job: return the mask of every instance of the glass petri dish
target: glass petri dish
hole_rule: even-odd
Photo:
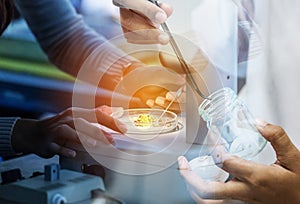
[[[126,135],[129,134],[141,134],[146,135],[166,133],[174,130],[177,126],[178,121],[176,114],[170,111],[165,111],[162,109],[154,109],[142,108],[140,109],[128,109],[117,111],[112,113],[111,116],[119,120],[126,125],[127,129]]]

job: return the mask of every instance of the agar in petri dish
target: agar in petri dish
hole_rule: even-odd
[[[158,134],[170,132],[176,128],[178,123],[176,114],[170,111],[165,111],[162,109],[158,109],[143,108],[139,109],[128,109],[111,113],[111,116],[119,120],[126,125],[127,129],[126,134]]]

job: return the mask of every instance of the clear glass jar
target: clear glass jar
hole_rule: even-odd
[[[228,88],[223,88],[213,93],[206,99],[202,102],[198,109],[200,116],[207,122],[208,132],[199,154],[199,157],[195,158],[189,162],[192,170],[203,179],[209,181],[214,181],[225,182],[230,175],[228,173],[221,169],[223,160],[221,155],[226,152],[240,157],[246,159],[250,159],[257,155],[262,150],[266,144],[266,140],[261,135],[257,129],[255,124],[255,120],[244,103],[240,100],[232,89]]]
[[[266,140],[261,135],[257,129],[255,124],[255,120],[245,104],[240,100],[232,89],[225,87],[213,93],[201,103],[198,109],[200,115],[207,124],[209,131],[206,137],[206,144],[213,144],[215,145],[210,147],[210,155],[218,147],[220,150],[220,146],[228,153],[236,155],[245,159],[250,159],[257,155],[262,150],[266,144]]]

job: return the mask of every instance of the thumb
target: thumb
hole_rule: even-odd
[[[162,65],[163,66],[177,73],[181,74],[185,74],[185,73],[179,61],[175,55],[167,54],[169,53],[159,52],[159,59]]]
[[[299,170],[300,151],[299,153],[299,151],[291,141],[290,139],[282,127],[269,124],[263,121],[258,120],[257,123],[257,127],[260,132],[264,138],[270,142],[276,153],[277,159],[280,165],[281,165],[293,171],[295,171]]]
[[[185,72],[182,67],[179,61],[176,56],[177,55],[172,55],[168,53],[160,52],[159,53],[159,59],[162,65],[167,68],[172,70],[180,74],[185,74]],[[191,73],[202,71],[206,68],[209,63],[208,59],[204,56],[200,50],[197,50],[194,54],[193,52],[193,57],[191,61],[189,62],[188,63],[190,70]]]

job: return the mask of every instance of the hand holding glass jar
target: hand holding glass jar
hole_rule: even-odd
[[[270,142],[276,153],[277,159],[273,164],[269,165],[260,164],[250,161],[245,160],[239,157],[227,154],[223,159],[222,169],[231,174],[234,178],[226,183],[222,182],[213,182],[207,181],[197,175],[191,168],[187,160],[183,157],[179,157],[178,160],[180,172],[187,184],[190,193],[195,201],[199,203],[213,204],[224,203],[232,203],[228,199],[247,201],[247,203],[270,203],[274,204],[289,203],[300,203],[300,197],[297,189],[300,189],[300,153],[299,151],[290,140],[288,136],[282,128],[265,122],[260,121],[257,125],[257,128],[264,138]]]

